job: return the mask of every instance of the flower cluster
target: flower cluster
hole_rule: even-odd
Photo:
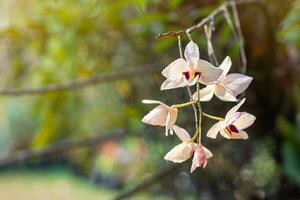
[[[199,54],[199,49],[196,43],[190,41],[187,45],[184,52],[184,58],[179,58],[167,66],[161,73],[166,79],[161,86],[161,90],[165,90],[177,88],[186,87],[190,90],[190,86],[197,85],[197,89],[194,94],[190,94],[190,102],[169,106],[160,101],[152,100],[143,100],[142,102],[146,104],[155,104],[159,105],[156,107],[142,119],[144,123],[157,126],[164,126],[166,135],[175,133],[181,142],[167,153],[163,159],[177,163],[184,162],[193,156],[191,171],[192,172],[198,167],[206,168],[207,160],[213,156],[210,150],[203,146],[201,140],[201,120],[203,116],[219,121],[209,129],[207,133],[207,137],[215,139],[219,132],[224,138],[231,139],[248,139],[248,135],[244,130],[255,122],[255,116],[246,112],[239,112],[238,110],[245,101],[245,98],[227,112],[225,118],[217,117],[203,112],[201,106],[201,102],[210,101],[214,95],[219,99],[223,101],[235,102],[238,101],[237,96],[245,91],[251,82],[253,78],[245,75],[236,73],[228,74],[232,64],[230,57],[226,57],[221,64],[217,67],[207,61],[200,59]],[[176,125],[175,126],[179,109],[190,105],[194,108],[196,124],[196,130],[193,137],[184,129]],[[203,89],[200,89],[200,84],[206,85]]]

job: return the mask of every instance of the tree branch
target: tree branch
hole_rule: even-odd
[[[98,136],[87,138],[80,140],[64,140],[55,144],[51,144],[41,149],[37,149],[21,150],[14,153],[10,155],[3,159],[0,159],[0,169],[8,167],[31,159],[38,158],[44,158],[42,157],[51,155],[68,151],[74,149],[93,146],[98,145],[108,140],[113,139],[119,139],[123,137],[125,133],[117,133],[119,134],[106,135]]]
[[[128,190],[121,193],[114,198],[112,199],[115,200],[122,200],[130,197],[131,196],[143,191],[147,189],[153,185],[166,179],[170,177],[173,177],[178,174],[179,170],[181,165],[177,165],[179,164],[175,165],[172,165],[168,167],[164,168],[153,174],[149,176],[144,178],[142,181],[132,188]]]
[[[238,5],[240,4],[243,4],[256,2],[256,0],[237,0],[233,1],[227,1],[223,3],[218,7],[209,15],[201,20],[199,23],[184,30],[175,31],[171,31],[164,33],[159,33],[156,37],[156,39],[167,37],[175,37],[185,35],[203,27],[206,24],[216,17],[218,15],[222,13],[227,6],[231,6],[232,2],[236,2],[234,3]]]
[[[125,70],[112,73],[100,74],[94,75],[89,78],[62,83],[52,84],[47,85],[43,87],[35,88],[8,89],[4,88],[5,89],[0,89],[0,95],[12,96],[31,95],[35,95],[47,93],[52,92],[62,91],[73,90],[104,82],[112,81],[120,79],[124,79],[129,78],[136,76],[142,76],[159,71],[161,69],[160,65],[156,64],[150,64],[143,67],[130,69],[125,71]]]

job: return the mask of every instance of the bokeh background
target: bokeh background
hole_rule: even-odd
[[[165,137],[163,128],[144,125],[140,120],[153,107],[141,104],[141,99],[158,99],[170,104],[186,102],[187,94],[184,89],[159,91],[163,78],[159,71],[179,56],[176,38],[154,39],[158,33],[186,28],[198,22],[223,1],[213,0],[168,0],[24,0],[0,0],[0,89],[35,88],[51,84],[79,80],[100,74],[116,73],[139,68],[156,68],[124,78],[92,84],[75,90],[54,92],[37,95],[0,95],[0,199],[21,200],[49,199],[53,200],[66,199],[78,200],[109,199],[134,187],[150,175],[166,169],[165,173],[150,185],[133,194],[130,199],[267,199],[293,200],[300,199],[300,53],[300,0],[258,0],[254,3],[240,4],[238,8],[248,61],[247,74],[255,78],[246,93],[247,101],[242,109],[258,116],[256,122],[248,131],[250,139],[245,141],[231,141],[220,138],[216,140],[204,139],[204,143],[214,154],[205,170],[200,169],[189,175],[190,161],[178,166],[167,162],[162,158],[179,140],[175,137]],[[238,72],[238,49],[230,29],[221,14],[215,20],[215,30],[213,34],[213,43],[219,62],[228,54],[234,61],[232,72]],[[203,110],[222,117],[233,104],[221,102],[215,99],[210,103],[203,103]],[[193,111],[189,108],[181,110],[178,124],[189,130],[193,129]],[[201,57],[207,59],[206,39],[203,30],[193,32],[192,37],[200,46]],[[48,153],[19,160],[35,152],[58,143],[62,144]],[[204,131],[211,127],[212,121],[204,121]],[[83,145],[79,141],[91,139]],[[188,41],[185,37],[183,41],[184,47]],[[98,141],[101,136],[107,137]]]

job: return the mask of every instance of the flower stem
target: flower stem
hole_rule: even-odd
[[[191,140],[191,142],[192,142],[197,139],[199,133],[199,129],[197,129]]]
[[[198,99],[197,103],[198,111],[198,127],[199,131],[198,138],[198,144],[201,144],[202,130],[202,109],[200,99],[200,84],[201,83],[197,82],[197,89]]]
[[[205,117],[219,121],[223,121],[224,119],[224,118],[211,115],[204,112],[201,113],[205,116]]]
[[[197,132],[198,130],[198,120],[197,109],[195,104],[192,104],[193,110],[194,110],[195,122],[195,126]],[[182,36],[178,35],[178,45],[180,57],[183,58],[182,45],[181,41],[181,37]],[[192,94],[190,87],[191,86],[186,85],[188,86],[186,86],[190,100],[191,101],[193,101]]]
[[[190,102],[179,104],[173,105],[170,107],[175,108],[181,108],[189,106],[194,104],[198,102],[196,101],[190,101]]]

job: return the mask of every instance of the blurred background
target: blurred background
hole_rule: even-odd
[[[139,120],[154,107],[141,104],[141,99],[157,99],[172,104],[188,101],[185,89],[159,91],[163,79],[159,71],[179,56],[176,38],[154,39],[158,33],[184,29],[200,21],[222,2],[217,0],[168,0],[43,0],[0,0],[0,89],[40,88],[50,84],[70,82],[105,74],[111,74],[138,69],[142,71],[122,77],[95,83],[76,89],[38,94],[12,95],[0,91],[0,199],[21,200],[49,199],[54,200],[65,199],[79,200],[110,199],[127,191],[134,191],[128,199],[199,199],[203,200],[232,199],[264,199],[293,200],[300,199],[300,53],[300,0],[257,0],[257,2],[238,5],[240,20],[245,42],[245,48],[248,61],[247,74],[255,78],[246,93],[247,101],[241,109],[257,116],[256,122],[248,131],[250,139],[246,141],[204,138],[204,143],[214,154],[206,169],[198,169],[193,174],[189,173],[191,161],[179,166],[163,160],[163,156],[180,141],[175,137],[165,137],[163,128],[144,125]],[[238,48],[231,31],[222,14],[215,19],[215,29],[212,36],[213,45],[219,62],[227,55],[231,56],[234,64],[230,72],[238,72]],[[203,103],[203,110],[222,117],[233,104],[221,102],[215,99],[210,103]],[[190,131],[194,128],[192,108],[181,109],[178,124]],[[192,37],[200,45],[201,58],[208,59],[205,33],[201,30],[193,32]],[[140,187],[134,187],[156,173],[157,177]],[[204,120],[204,131],[211,126],[213,122]],[[184,47],[188,41],[186,37],[182,40]]]

